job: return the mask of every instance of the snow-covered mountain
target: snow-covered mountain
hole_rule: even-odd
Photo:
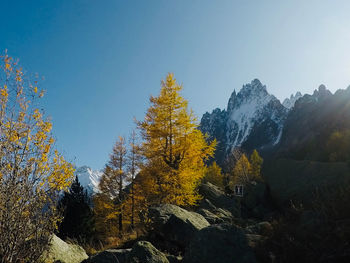
[[[227,154],[235,147],[241,147],[247,150],[251,150],[255,148],[262,149],[273,146],[279,142],[282,132],[284,122],[288,113],[288,109],[282,105],[276,97],[268,93],[265,86],[258,79],[254,79],[251,83],[244,85],[238,93],[233,92],[229,100],[226,110],[215,109],[212,113],[205,113],[201,120],[200,127],[201,131],[208,134],[211,139],[216,138],[218,141],[218,145],[215,158],[219,163],[223,161]]]
[[[98,187],[98,185],[103,173],[102,171],[95,171],[90,168],[91,167],[85,166],[83,166],[76,169],[75,175],[78,176],[79,181],[82,186],[86,189],[87,189],[90,194],[97,193],[99,192]]]
[[[302,94],[299,92],[298,91],[295,95],[293,94],[289,97],[291,98],[287,98],[283,101],[282,105],[288,109],[291,109],[294,105],[297,100],[302,97]]]

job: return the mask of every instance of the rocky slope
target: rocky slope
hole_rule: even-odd
[[[345,90],[339,90],[333,95],[323,84],[311,95],[305,95],[299,99],[289,113],[284,126],[281,140],[276,150],[278,157],[292,158],[301,160],[305,159],[317,161],[329,161],[329,139],[334,132],[347,132],[350,128],[350,87]]]
[[[271,225],[267,222],[263,222],[248,220],[240,220],[238,216],[233,216],[245,206],[248,200],[238,200],[234,197],[226,195],[221,189],[207,182],[201,189],[202,194],[205,194],[205,201],[198,206],[196,211],[190,211],[171,204],[164,204],[149,208],[149,215],[151,224],[149,235],[143,237],[135,242],[130,248],[124,249],[110,249],[92,256],[84,262],[89,263],[101,263],[118,262],[131,263],[135,262],[152,263],[170,263],[174,262],[194,263],[199,262],[203,263],[242,262],[252,263],[257,261],[255,250],[271,233]],[[252,189],[252,195],[260,196],[253,192],[262,192],[258,188]],[[208,213],[201,215],[199,211],[206,209]],[[218,221],[216,222],[208,223],[213,219],[213,215]]]

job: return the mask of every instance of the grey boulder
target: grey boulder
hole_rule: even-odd
[[[214,213],[216,213],[217,208],[220,208],[229,212],[232,216],[236,217],[240,217],[241,215],[241,208],[240,203],[238,198],[232,197],[229,196],[225,194],[223,190],[216,186],[208,182],[203,184],[199,186],[199,192],[204,198],[200,204],[200,207],[208,210]]]
[[[55,235],[53,235],[49,245],[49,247],[48,251],[44,252],[42,256],[41,255],[41,260],[45,263],[61,262],[62,263],[79,263],[88,258],[88,256],[83,248],[79,246],[74,244],[70,244],[62,240],[58,237]]]
[[[129,255],[128,256],[127,263],[169,263],[169,262],[166,256],[161,252],[154,247],[150,242],[146,241],[138,241],[133,247]]]
[[[191,240],[194,235],[200,230],[210,225],[208,221],[201,215],[197,213],[188,211],[175,205],[165,204],[160,206],[149,208],[149,215],[152,221],[153,229],[155,233],[166,241],[174,243],[179,246],[183,248],[187,246]]]

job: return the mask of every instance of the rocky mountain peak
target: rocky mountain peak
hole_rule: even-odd
[[[91,194],[96,193],[100,190],[98,190],[98,185],[103,173],[102,171],[96,171],[85,165],[80,167],[76,169],[75,174],[78,178],[81,185]]]
[[[316,98],[320,99],[325,98],[332,95],[332,93],[327,89],[325,85],[321,84],[318,89],[314,91],[313,96]]]
[[[237,93],[236,95],[236,91],[235,89],[232,93],[230,98],[228,102],[227,110],[230,111],[233,109],[236,101]]]
[[[295,95],[293,94],[289,97],[291,98],[287,98],[283,101],[282,105],[288,109],[290,109],[294,107],[295,103],[298,99],[302,97],[302,94],[299,92],[298,91]]]
[[[200,128],[203,132],[208,133],[210,138],[216,138],[219,142],[216,153],[216,160],[223,159],[230,152],[232,148],[240,146],[248,149],[252,148],[262,148],[276,144],[279,140],[282,131],[283,123],[287,114],[287,110],[276,97],[268,93],[266,86],[261,83],[258,79],[254,79],[249,83],[244,85],[238,93],[234,90],[232,93],[227,106],[227,111],[215,110],[210,114],[206,112],[201,121]]]
[[[301,97],[301,99],[296,102],[294,108],[298,107],[296,108],[304,107],[305,104],[315,103],[323,101],[331,97],[332,95],[332,93],[327,89],[325,85],[321,84],[318,89],[314,90],[314,91],[312,95],[306,94],[305,95]]]
[[[235,90],[233,92],[230,98],[228,103],[227,110],[228,112],[232,112],[234,109],[238,108],[243,104],[254,101],[264,101],[273,99],[274,97],[267,92],[266,86],[261,83],[259,79],[254,79],[250,83],[243,85],[242,89],[237,94]]]
[[[255,79],[251,81],[252,82],[244,85],[243,86],[241,91],[242,93],[253,94],[268,94],[266,87],[266,86],[261,83],[259,79]]]

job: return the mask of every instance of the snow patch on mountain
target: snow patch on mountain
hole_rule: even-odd
[[[200,130],[209,135],[209,139],[217,139],[218,143],[215,155],[215,159],[220,162],[223,162],[233,148],[237,147],[241,147],[248,151],[255,149],[263,149],[271,147],[279,143],[282,133],[284,122],[288,113],[288,109],[282,105],[276,97],[268,93],[266,87],[258,79],[254,79],[251,83],[244,85],[239,92],[233,91],[228,103],[226,110],[215,109],[212,113],[205,113],[201,119]]]
[[[293,94],[289,97],[291,98],[287,98],[283,101],[282,105],[288,109],[289,109],[293,108],[295,103],[298,99],[302,97],[302,94],[299,92],[298,91],[295,95]]]
[[[228,114],[227,133],[228,142],[227,147],[230,148],[240,146],[246,141],[254,126],[263,122],[266,118],[270,118],[279,125],[277,138],[274,140],[274,144],[278,143],[283,124],[281,123],[283,116],[274,110],[274,104],[279,103],[276,97],[268,93],[264,84],[263,86],[258,79],[255,79],[249,84],[244,85],[238,94],[234,91],[229,101],[227,109]]]
[[[77,168],[75,174],[78,178],[80,183],[88,192],[92,194],[94,193],[98,193],[99,191],[98,185],[103,174],[103,172],[102,171],[94,170],[87,166],[84,166]]]

